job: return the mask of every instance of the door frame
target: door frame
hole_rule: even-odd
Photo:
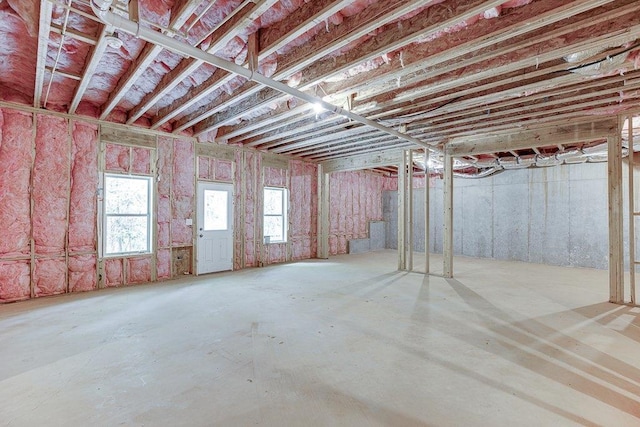
[[[199,273],[198,266],[199,239],[200,225],[203,220],[200,216],[200,204],[201,186],[214,186],[219,189],[224,188],[229,190],[230,198],[228,207],[230,215],[228,217],[229,225],[231,229],[231,269],[223,271],[233,271],[235,263],[235,229],[234,225],[235,219],[234,188],[234,184],[229,182],[198,180],[196,182],[196,202],[194,232],[194,271],[196,276],[203,274],[209,274],[214,272]]]

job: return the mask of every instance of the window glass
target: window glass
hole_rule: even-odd
[[[204,190],[204,231],[222,231],[228,229],[228,199],[226,191],[212,190]]]
[[[146,177],[105,175],[104,184],[104,255],[147,252],[151,251],[150,237],[151,223],[151,178]]]
[[[263,234],[265,238],[269,238],[269,242],[274,243],[286,242],[287,234],[287,190],[283,188],[264,187],[264,203],[263,226]]]

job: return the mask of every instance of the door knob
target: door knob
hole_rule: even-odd
[[[203,236],[203,234],[201,234],[198,236],[202,238]]]

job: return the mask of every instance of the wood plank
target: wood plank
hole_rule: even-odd
[[[444,180],[443,187],[443,206],[444,210],[443,217],[443,276],[446,278],[453,278],[453,157],[449,154],[445,154],[444,163],[444,172],[443,176]]]
[[[622,182],[622,140],[619,133],[616,135],[608,138],[608,195],[609,251],[609,274],[610,302],[620,304],[624,303],[624,265],[623,256],[624,252],[623,247],[623,205]]]
[[[591,122],[570,124],[537,129],[529,129],[493,134],[485,134],[474,137],[452,138],[446,149],[447,154],[458,157],[466,155],[508,151],[548,145],[552,143],[565,144],[606,138],[613,134],[617,128],[617,121],[613,119],[601,119]]]
[[[45,67],[46,67],[48,46],[52,15],[52,3],[47,0],[41,0],[40,5],[38,38],[34,94],[34,107],[38,108],[41,107],[42,99],[42,93],[44,85]]]
[[[113,143],[153,148],[157,148],[156,136],[152,134],[148,134],[131,130],[121,129],[104,125],[100,125],[100,140],[103,142],[109,142]]]
[[[318,165],[317,171],[318,177],[318,205],[317,228],[317,258],[324,259],[328,259],[329,255],[329,218],[330,176],[327,172],[326,174],[322,165]]]
[[[326,161],[322,163],[324,169],[326,173],[355,170],[368,169],[382,166],[397,165],[402,161],[402,150],[395,150],[382,151],[358,156],[354,156],[343,159]]]
[[[262,163],[262,168],[269,167],[282,169],[289,170],[289,158],[276,154],[265,153],[261,153]]]
[[[196,143],[196,150],[197,156],[206,156],[213,157],[218,159],[231,161],[235,161],[235,154],[238,148],[231,146],[218,144],[204,143]]]

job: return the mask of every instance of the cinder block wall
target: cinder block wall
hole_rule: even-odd
[[[454,252],[461,255],[567,266],[588,267],[606,269],[608,264],[607,173],[606,163],[577,165],[509,171],[483,179],[454,179]],[[429,244],[430,252],[442,253],[443,196],[441,179],[436,179],[432,184],[430,195],[430,208],[431,234]],[[383,198],[384,217],[387,222],[387,248],[397,248],[397,191],[386,191]],[[421,188],[414,191],[414,250],[424,252],[424,194]]]

